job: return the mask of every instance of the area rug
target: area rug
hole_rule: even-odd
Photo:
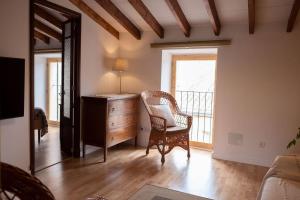
[[[165,188],[146,184],[148,185],[145,185],[140,189],[131,197],[127,200],[213,200],[211,199],[210,199],[193,195]]]

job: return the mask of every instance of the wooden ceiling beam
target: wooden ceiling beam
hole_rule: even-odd
[[[255,28],[255,0],[248,0],[248,12],[249,28],[249,34],[254,34]]]
[[[62,53],[62,49],[60,48],[50,48],[46,49],[42,48],[44,49],[35,49],[34,52],[36,54],[53,53]]]
[[[35,5],[40,5],[48,8],[54,10],[54,11],[59,13],[69,19],[74,18],[76,18],[80,16],[80,14],[79,13],[67,8],[61,6],[56,4],[49,1],[43,0],[34,0]]]
[[[130,33],[137,39],[140,40],[141,38],[141,33],[139,29],[126,17],[114,3],[110,0],[94,0],[105,10],[117,21]]]
[[[63,22],[58,18],[49,13],[48,11],[41,7],[37,5],[34,5],[34,13],[43,19],[47,21],[55,26],[61,30],[62,30],[63,24]]]
[[[35,38],[40,40],[47,44],[51,43],[50,42],[50,38],[42,33],[36,30],[34,30],[34,36]]]
[[[300,6],[300,0],[294,0],[293,6],[289,17],[287,28],[287,32],[291,32],[293,30],[294,26],[297,16]]]
[[[145,21],[154,31],[160,38],[163,38],[164,36],[164,30],[163,28],[155,18],[149,10],[142,1],[143,0],[128,0],[129,2],[133,7],[140,15]]]
[[[72,17],[66,14],[62,13],[60,13],[61,15],[67,19],[72,19]]]
[[[104,19],[99,15],[91,8],[84,2],[81,0],[68,0],[72,3],[83,12],[91,18],[97,23],[101,26],[107,31],[112,34],[112,35],[118,39],[119,39],[119,32]]]
[[[179,4],[177,0],[165,0],[168,6],[175,17],[177,22],[179,26],[182,30],[185,36],[188,37],[190,36],[190,33],[191,27]]]
[[[218,36],[220,34],[221,26],[221,25],[217,11],[214,0],[203,0],[206,9],[209,17],[210,22],[213,28],[214,33]]]
[[[156,43],[152,43],[150,44],[151,48],[186,48],[205,47],[215,47],[231,45],[231,40],[226,39],[224,40],[211,40],[195,41],[177,42]]]
[[[62,37],[61,33],[60,33],[44,24],[41,22],[35,19],[34,22],[34,27],[39,30],[43,32],[49,36],[61,42],[62,41]]]

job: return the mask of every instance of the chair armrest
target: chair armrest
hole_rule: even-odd
[[[175,117],[177,125],[179,126],[183,126],[189,129],[190,127],[191,129],[193,117],[192,116],[185,113],[179,112],[180,113],[176,113]]]
[[[152,128],[154,128],[159,131],[165,132],[167,128],[166,121],[166,119],[162,117],[153,115],[150,115],[150,119]]]

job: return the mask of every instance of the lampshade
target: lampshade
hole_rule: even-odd
[[[128,67],[128,61],[125,59],[121,58],[117,58],[114,65],[112,69],[115,71],[126,71]]]

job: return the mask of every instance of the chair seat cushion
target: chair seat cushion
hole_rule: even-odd
[[[165,119],[166,119],[166,123],[167,127],[174,127],[176,126],[176,122],[174,117],[169,106],[170,105],[163,104],[161,105],[151,105],[149,106],[153,114],[153,115],[161,117]]]
[[[166,131],[169,132],[175,132],[187,130],[185,129],[187,128],[176,126],[172,127],[168,127]]]

